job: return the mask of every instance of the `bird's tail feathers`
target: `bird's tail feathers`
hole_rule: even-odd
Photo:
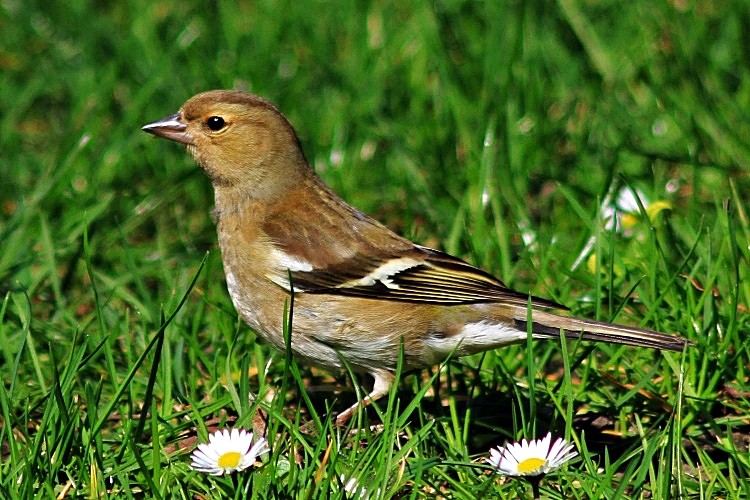
[[[681,351],[688,345],[694,345],[694,343],[684,338],[651,330],[596,321],[562,316],[544,311],[534,310],[532,314],[532,330],[534,338],[547,339],[560,337],[560,329],[564,330],[566,338],[589,340],[593,341],[647,347],[664,350]],[[515,327],[522,331],[527,330],[527,308],[519,307],[514,310]]]

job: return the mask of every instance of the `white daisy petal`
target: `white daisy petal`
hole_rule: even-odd
[[[266,438],[261,438],[254,443],[247,453],[247,456],[251,456],[253,459],[253,463],[259,455],[264,454],[270,451]]]
[[[498,466],[500,462],[502,457],[502,452],[498,449],[494,448],[490,450],[490,457],[489,461],[492,465],[497,467]]]
[[[549,450],[549,457],[552,462],[560,453],[564,449],[565,443],[564,439],[558,438],[552,445],[552,446]]]
[[[513,443],[513,444],[506,446],[503,452],[503,456],[508,460],[512,460],[518,462],[518,457],[523,455],[523,449],[520,443]]]
[[[513,476],[539,476],[556,470],[566,462],[578,455],[572,444],[568,444],[564,439],[559,438],[552,443],[552,436],[549,432],[544,438],[530,441],[522,439],[520,443],[512,443],[505,446],[490,450],[490,457],[487,461],[495,468],[498,473]]]
[[[191,456],[192,461],[191,466],[194,470],[213,475],[219,475],[228,474],[246,469],[254,464],[258,455],[269,451],[266,438],[260,438],[253,444],[253,435],[244,430],[232,429],[231,432],[225,429],[209,435],[209,443],[200,443]]]
[[[577,452],[573,451],[570,457],[567,457],[569,453],[573,448],[573,444],[567,444],[564,439],[558,438],[553,445],[548,456],[551,464],[554,464],[560,461],[564,462],[575,456],[577,456]]]
[[[550,450],[551,434],[549,431],[547,434],[541,441],[537,440],[538,445],[537,450],[540,453],[545,454],[549,456],[548,452]]]

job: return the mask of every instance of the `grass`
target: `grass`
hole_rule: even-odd
[[[581,456],[542,483],[543,498],[742,498],[750,496],[748,345],[749,266],[750,81],[746,29],[750,11],[744,2],[450,2],[286,2],[202,3],[134,0],[113,5],[75,1],[39,4],[6,2],[0,10],[4,36],[0,45],[0,131],[2,182],[0,186],[0,373],[0,497],[9,498],[360,498],[503,498],[530,497],[527,484],[494,476],[483,463],[491,446],[552,431],[573,441]],[[252,90],[276,103],[297,128],[310,162],[336,192],[407,237],[461,256],[517,288],[564,303],[580,316],[633,324],[684,335],[697,343],[683,355],[584,343],[531,343],[467,358],[418,374],[401,374],[397,390],[345,430],[332,427],[330,417],[355,399],[350,376],[305,368],[264,346],[237,317],[227,294],[211,219],[211,186],[179,146],[147,137],[139,126],[175,112],[186,99],[201,90],[230,87]],[[215,480],[190,471],[188,452],[218,425],[249,426],[258,405],[270,413],[271,452],[254,472]],[[642,193],[636,213],[617,231],[606,230],[602,205],[609,192]],[[361,490],[347,493],[343,487],[353,477]],[[300,432],[305,423],[318,433]]]

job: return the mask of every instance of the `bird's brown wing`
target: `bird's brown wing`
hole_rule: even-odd
[[[527,306],[529,295],[511,290],[495,277],[457,258],[443,252],[420,246],[394,233],[370,217],[347,204],[319,182],[313,189],[301,190],[295,195],[301,199],[313,192],[324,199],[299,205],[286,203],[264,222],[262,230],[283,255],[289,256],[289,269],[277,269],[278,274],[268,278],[288,289],[290,273],[295,291],[320,294],[333,294],[432,304],[461,304],[499,302]],[[312,226],[302,224],[304,214],[297,213],[298,205],[316,211],[315,217],[319,224]],[[560,304],[532,296],[532,305],[546,308],[567,309]]]
[[[528,295],[510,289],[495,277],[459,259],[439,251],[414,245],[411,250],[394,255],[378,256],[357,254],[345,261],[323,268],[316,268],[310,271],[293,271],[291,274],[295,290],[311,293],[323,293],[412,302],[439,304],[463,304],[489,302],[501,302],[526,306],[529,299]],[[532,305],[539,307],[565,309],[561,304],[532,296]]]

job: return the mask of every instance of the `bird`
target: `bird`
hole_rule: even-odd
[[[692,342],[682,337],[645,329],[567,316],[553,311],[568,309],[560,304],[511,289],[493,275],[442,251],[422,246],[399,235],[337,196],[318,176],[305,157],[298,135],[289,120],[269,100],[241,90],[213,90],[194,95],[176,113],[141,127],[145,132],[183,144],[213,184],[215,206],[213,213],[228,291],[237,313],[258,336],[283,353],[287,346],[284,335],[285,308],[294,300],[290,346],[293,356],[301,363],[339,371],[348,365],[357,373],[371,375],[375,383],[367,396],[336,416],[336,424],[345,424],[359,408],[389,393],[402,355],[404,371],[432,367],[451,357],[465,356],[526,341],[529,329],[533,339],[559,339],[563,331],[565,337],[682,352]]]

